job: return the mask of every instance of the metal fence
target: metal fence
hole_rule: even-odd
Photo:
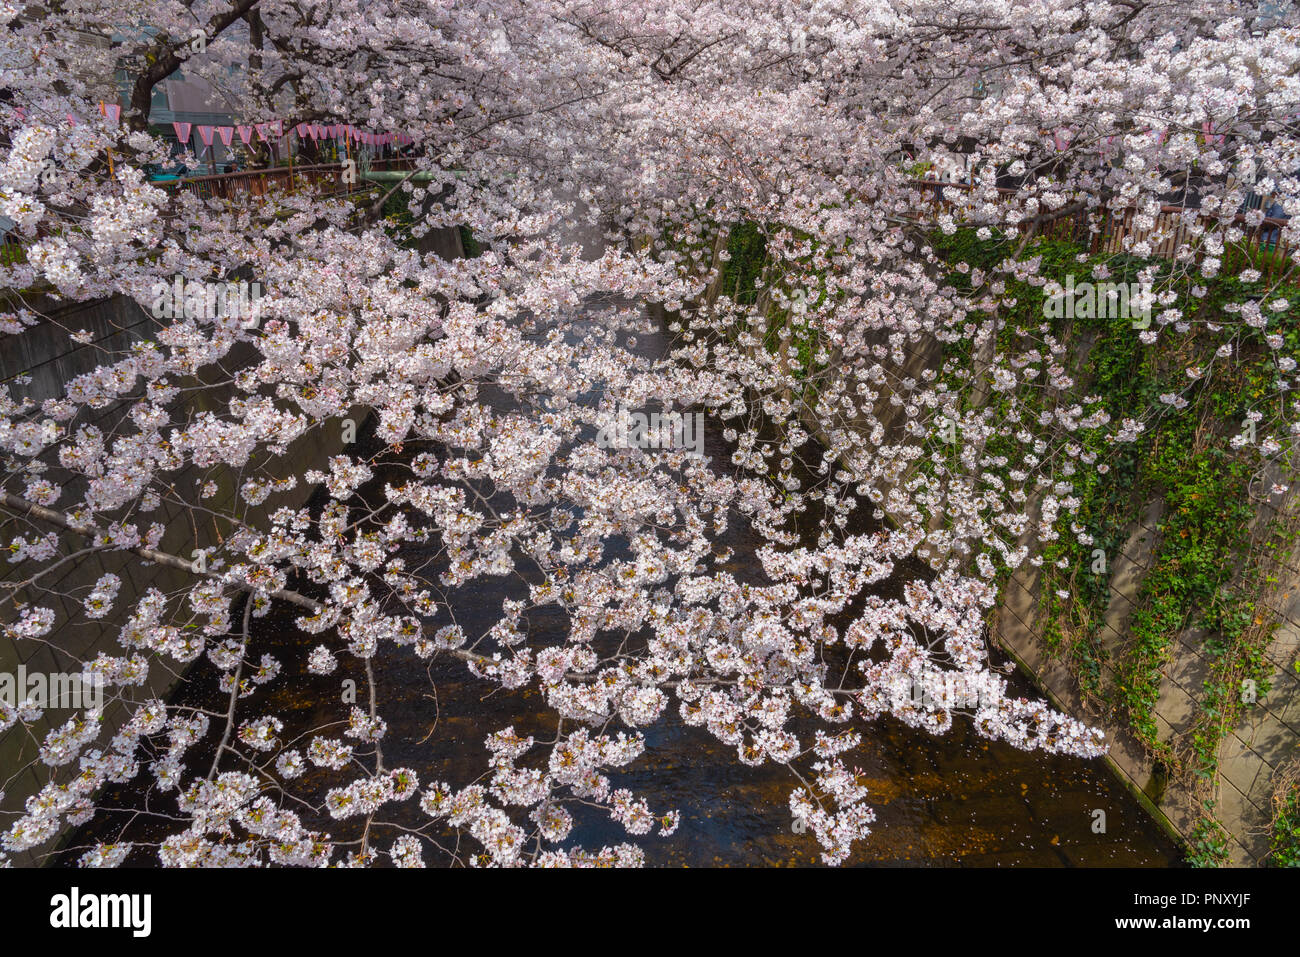
[[[1164,205],[1149,224],[1138,217],[1136,209],[1092,211],[1082,208],[1041,224],[1028,219],[1018,227],[1022,233],[1032,228],[1045,238],[1066,239],[1087,247],[1090,253],[1112,255],[1131,251],[1135,244],[1147,243],[1152,257],[1197,260],[1205,253],[1207,236],[1216,236],[1222,244],[1225,270],[1234,271],[1252,267],[1271,277],[1291,267],[1296,248],[1286,236],[1287,219],[1265,216],[1252,226],[1246,214],[1215,216],[1191,207]],[[968,192],[977,188],[971,184],[923,180],[912,180],[920,195],[921,220],[931,219],[956,205],[943,194],[949,189]],[[1021,190],[998,187],[999,202],[1013,204]]]

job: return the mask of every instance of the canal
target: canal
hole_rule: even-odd
[[[864,742],[844,760],[862,771],[877,818],[872,836],[856,846],[850,866],[1169,866],[1181,863],[1178,848],[1100,761],[1031,753],[978,737],[964,720],[938,739],[886,717],[871,723],[856,722]],[[797,781],[779,764],[748,768],[702,728],[687,727],[671,705],[661,722],[647,731],[647,753],[630,767],[611,772],[615,787],[628,787],[647,799],[653,811],[680,810],[682,823],[674,836],[641,838],[648,865],[668,866],[815,865],[821,856],[813,835],[793,833],[787,798]],[[440,779],[460,787],[482,776],[486,768],[485,734],[508,725],[542,739],[556,731],[537,690],[501,691],[469,674],[462,662],[436,656],[428,662],[386,643],[372,663],[382,714],[390,727],[383,741],[385,767],[413,767],[424,784]],[[254,623],[254,649],[268,650],[284,663],[284,674],[260,694],[259,714],[275,713],[285,721],[284,742],[312,733],[338,734],[347,708],[340,703],[342,681],[354,680],[363,701],[367,679],[355,660],[340,654],[340,670],[326,678],[306,673],[305,655],[318,641],[293,627],[293,613],[279,609]],[[135,843],[128,865],[157,865],[157,841],[178,829],[175,793],[158,793],[146,768],[133,781],[104,794],[99,815],[72,837],[60,858],[68,864],[95,841]],[[468,635],[480,634],[499,619],[503,598],[519,597],[519,589],[484,578],[457,592],[456,619]],[[629,840],[627,834],[601,814],[572,807],[577,823],[569,842],[591,848]],[[733,521],[720,544],[734,550],[727,567],[740,577],[757,566],[752,553],[762,540],[742,521]],[[172,702],[224,713],[228,697],[218,692],[208,670],[201,680],[186,680]],[[529,636],[542,645],[564,640],[568,625],[557,614],[529,614]],[[730,468],[730,451],[718,422],[706,416],[705,452],[718,468]],[[639,336],[637,351],[648,360],[667,352],[670,340],[650,319],[650,334]],[[301,794],[318,802],[341,778],[312,772],[299,781]],[[419,828],[426,819],[411,800],[384,818]],[[357,839],[355,822],[332,822],[322,815],[312,826],[327,827],[341,840]],[[1011,686],[1028,697],[1038,696],[1025,676],[1014,674]],[[207,770],[212,741],[192,768]],[[386,848],[394,835],[375,834],[377,847]],[[380,488],[387,477],[381,467],[369,487]],[[454,845],[455,835],[444,830],[438,840]],[[421,561],[420,550],[412,547],[408,559]],[[429,864],[446,863],[427,851]],[[208,738],[221,734],[216,720]]]

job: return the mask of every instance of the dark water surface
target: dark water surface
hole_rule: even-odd
[[[873,835],[856,846],[850,865],[943,866],[1166,866],[1180,864],[1179,850],[1102,763],[1026,752],[979,738],[961,718],[939,739],[884,717],[872,723],[854,722],[865,741],[844,760],[863,771],[877,819]],[[787,799],[797,780],[782,766],[747,767],[703,729],[684,726],[673,703],[661,723],[646,731],[647,753],[630,767],[610,772],[615,787],[628,787],[648,800],[653,811],[680,810],[683,821],[674,836],[639,838],[650,865],[679,866],[808,865],[820,863],[820,850],[811,834],[793,834]],[[460,662],[439,659],[423,663],[408,650],[387,647],[373,660],[381,713],[390,726],[383,742],[386,768],[414,767],[423,784],[441,779],[463,787],[486,769],[485,735],[512,723],[519,734],[552,737],[556,728],[536,690],[505,692],[471,676]],[[340,670],[326,679],[304,673],[306,653],[320,641],[295,631],[290,614],[277,612],[255,624],[254,648],[268,649],[284,663],[284,675],[257,695],[250,715],[273,713],[285,720],[283,742],[345,716],[338,692],[343,678],[356,679],[359,701],[365,702],[365,675],[354,660],[340,654]],[[146,769],[134,782],[104,796],[108,809],[73,838],[65,862],[94,840],[155,842],[169,830],[130,812],[142,805],[174,815],[175,794],[146,793],[151,777]],[[471,637],[498,620],[503,598],[517,596],[518,589],[482,580],[457,592],[456,619]],[[622,829],[597,813],[571,808],[578,822],[570,841],[588,848],[630,840]],[[759,538],[738,521],[720,542],[736,552],[727,569],[737,573],[756,564],[750,556]],[[182,687],[175,700],[224,712],[227,702],[207,676]],[[561,641],[568,630],[559,614],[532,614],[527,623],[539,646]],[[717,466],[730,460],[719,424],[706,416],[706,452]],[[412,800],[383,816],[417,828],[425,819]],[[318,801],[326,787],[344,783],[336,772],[315,781],[310,774],[297,782]],[[668,345],[661,335],[643,336],[638,352],[661,355]],[[128,863],[157,864],[155,850],[141,846]],[[355,836],[354,822],[332,823],[331,830],[341,839]],[[1025,696],[1037,696],[1024,676],[1014,675],[1011,684]],[[1093,833],[1097,810],[1105,812],[1105,833]],[[379,834],[375,845],[386,850],[396,833]],[[209,738],[221,734],[215,720]],[[442,863],[426,852],[427,863]]]

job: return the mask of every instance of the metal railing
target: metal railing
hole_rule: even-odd
[[[1134,244],[1148,243],[1151,256],[1172,259],[1203,255],[1206,235],[1217,233],[1224,247],[1225,269],[1255,268],[1269,277],[1288,268],[1296,247],[1285,236],[1286,219],[1265,216],[1252,226],[1244,213],[1220,218],[1183,206],[1164,205],[1149,225],[1138,226],[1135,209],[1117,214],[1109,210],[1103,211],[1098,224],[1085,208],[1051,221],[1038,228],[1044,238],[1065,239],[1086,245],[1091,254],[1113,255],[1128,251]],[[340,162],[292,166],[280,166],[159,182],[153,185],[191,193],[202,199],[235,200],[250,197],[263,201],[275,191],[290,193],[309,191],[321,196],[344,195],[369,189],[375,184],[365,182],[360,172],[356,182],[345,182]],[[932,219],[955,205],[942,194],[949,189],[970,191],[976,188],[973,184],[923,180],[910,181],[921,195],[919,220]],[[406,171],[415,169],[415,158],[372,159],[367,169],[374,171]],[[20,240],[11,230],[2,237],[6,259],[19,255]],[[1020,190],[998,186],[999,201],[1010,203]],[[1191,228],[1197,219],[1201,220],[1199,233]],[[1022,223],[1022,232],[1031,226]]]
[[[234,172],[153,181],[152,185],[169,191],[190,193],[204,200],[214,199],[232,201],[251,197],[261,202],[276,192],[292,194],[307,191],[319,196],[342,196],[374,189],[377,184],[365,180],[363,171],[359,169],[356,182],[344,182],[342,163],[329,163],[270,167]],[[40,229],[35,236],[23,236],[11,229],[0,235],[0,265],[25,259],[24,247],[47,233]],[[371,159],[366,169],[373,171],[398,172],[415,169],[416,159],[409,157]]]
[[[251,197],[262,201],[273,192],[279,191],[291,194],[306,191],[324,195],[345,194],[370,188],[358,170],[356,180],[349,182],[344,180],[344,164],[337,162],[305,165],[279,166],[220,174],[190,177],[153,184],[165,188],[185,191],[205,200],[210,199],[236,200]],[[372,160],[368,167],[373,170],[400,170],[414,168],[414,159],[399,158],[394,160]]]
[[[1099,215],[1082,208],[1036,227],[1044,238],[1071,240],[1087,247],[1091,254],[1114,255],[1130,251],[1135,244],[1147,243],[1150,257],[1173,259],[1198,259],[1206,253],[1206,238],[1214,234],[1222,244],[1225,269],[1235,271],[1251,267],[1270,277],[1289,268],[1296,247],[1285,236],[1288,219],[1265,216],[1253,225],[1245,213],[1219,217],[1188,206],[1163,205],[1149,224],[1139,222],[1135,208],[1118,212],[1104,209]],[[923,180],[910,181],[922,193],[921,207],[936,218],[938,213],[955,205],[943,195],[948,188],[967,192],[976,188],[973,184]],[[1010,203],[1021,190],[998,187],[999,201]],[[1019,226],[1021,233],[1035,226],[1028,220]]]

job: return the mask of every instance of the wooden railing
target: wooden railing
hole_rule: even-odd
[[[1265,217],[1252,226],[1244,213],[1219,218],[1184,206],[1163,205],[1150,226],[1140,227],[1135,224],[1136,210],[1130,209],[1118,214],[1108,210],[1103,212],[1098,230],[1091,229],[1088,209],[1080,209],[1037,226],[1039,234],[1046,238],[1069,240],[1086,246],[1091,254],[1114,255],[1130,251],[1133,244],[1145,242],[1150,245],[1150,256],[1170,259],[1188,256],[1197,259],[1203,254],[1206,235],[1215,234],[1222,241],[1225,272],[1251,267],[1270,277],[1291,267],[1295,246],[1284,237],[1287,219]],[[912,183],[921,193],[922,220],[931,220],[954,205],[943,194],[946,189],[969,191],[975,188],[972,184],[913,179]],[[999,202],[1013,203],[1019,189],[998,187]],[[1191,228],[1198,218],[1202,230],[1198,236]],[[1022,232],[1034,227],[1028,221],[1020,226]]]

